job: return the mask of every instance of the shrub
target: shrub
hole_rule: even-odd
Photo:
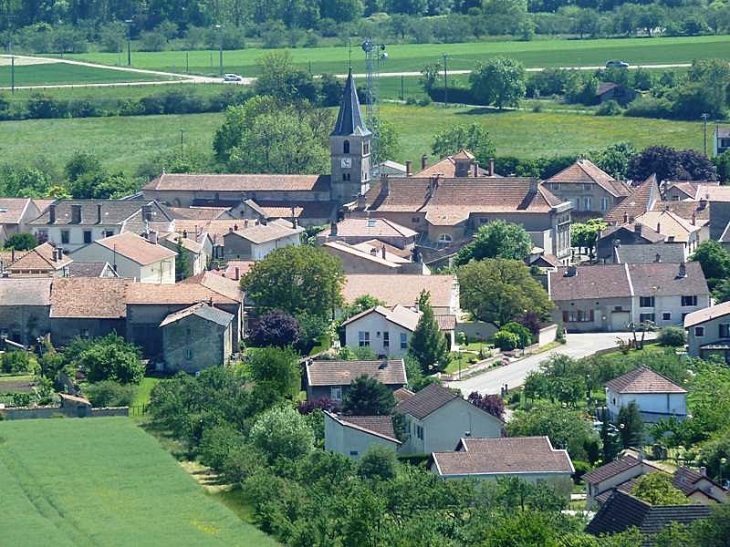
[[[341,403],[326,396],[313,399],[307,399],[306,401],[298,402],[297,409],[302,415],[307,415],[317,410],[326,410],[332,412],[339,412],[341,409]]]
[[[618,116],[622,114],[623,110],[619,104],[614,100],[610,100],[600,105],[596,112],[596,116]]]
[[[370,446],[362,457],[358,465],[358,474],[362,477],[372,479],[390,480],[395,478],[398,463],[396,455],[394,450],[388,447],[376,444]]]
[[[683,347],[686,343],[686,333],[683,328],[675,326],[669,326],[661,329],[659,336],[660,345],[674,347]]]
[[[528,328],[518,323],[514,322],[510,322],[503,326],[500,330],[510,332],[518,336],[519,342],[519,347],[523,348],[530,345],[533,339],[532,334]]]
[[[18,251],[23,251],[32,249],[38,245],[38,242],[32,234],[28,233],[18,233],[12,235],[5,240],[5,247],[9,249],[14,249]]]
[[[573,464],[575,471],[573,475],[573,481],[577,484],[581,481],[582,476],[592,470],[593,467],[587,462],[580,460],[574,460]]]
[[[259,449],[267,455],[269,461],[273,462],[279,458],[292,459],[297,459],[311,452],[314,447],[314,433],[304,417],[293,408],[289,406],[273,407],[263,412],[257,419],[251,428],[250,439],[254,447]]]
[[[25,351],[10,351],[3,354],[0,363],[0,370],[6,373],[16,374],[19,373],[35,372],[38,367],[36,362],[32,359],[30,354]]]
[[[492,341],[494,345],[498,348],[503,351],[511,351],[515,349],[519,346],[520,342],[518,335],[508,331],[501,330],[494,334]]]
[[[481,395],[477,392],[473,392],[468,396],[467,400],[475,406],[496,417],[502,420],[504,413],[504,402],[500,396],[495,394],[487,395]]]
[[[280,347],[289,346],[296,346],[299,342],[301,338],[301,329],[299,321],[295,318],[281,311],[275,310],[264,315],[260,320],[258,324],[251,334],[249,339],[251,344],[259,347],[270,346],[276,346]]]
[[[103,381],[88,385],[84,390],[86,396],[94,407],[106,407],[129,406],[134,398],[136,387],[129,384],[123,384],[110,380]]]

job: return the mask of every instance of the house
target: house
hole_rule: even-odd
[[[394,391],[405,386],[407,382],[405,365],[402,359],[385,359],[377,361],[309,361],[305,363],[304,381],[308,399],[327,397],[339,402],[346,396],[351,382],[362,376],[366,376],[374,378]]]
[[[687,261],[701,242],[700,237],[701,227],[696,224],[692,224],[671,211],[665,210],[663,211],[649,211],[635,218],[635,222],[644,226],[648,227],[665,236],[665,243],[670,244],[678,244],[683,246]]]
[[[167,248],[173,251],[177,254],[179,245],[187,263],[190,275],[198,275],[206,270],[209,258],[213,255],[206,253],[206,246],[195,239],[174,233],[170,233],[158,238],[158,243]],[[180,257],[176,256],[176,262]]]
[[[570,254],[570,238],[571,204],[555,196],[533,178],[460,177],[448,178],[439,176],[414,176],[405,178],[383,177],[349,209],[350,217],[370,216],[389,220],[418,232],[421,247],[439,249],[448,247],[459,241],[467,242],[469,238],[481,226],[494,220],[502,220],[522,225],[531,237],[534,245],[542,248],[562,260],[567,260]]]
[[[625,224],[633,221],[638,217],[647,212],[652,211],[657,202],[661,199],[661,194],[656,175],[653,174],[640,184],[630,189],[630,194],[624,199],[609,210],[604,216],[604,220],[610,225]]]
[[[728,491],[720,485],[709,478],[706,474],[706,468],[702,467],[699,471],[685,467],[681,467],[675,471],[672,484],[694,503],[704,504],[723,503],[727,503],[728,499]]]
[[[389,252],[385,245],[378,247],[363,243],[356,246],[340,241],[328,241],[321,246],[325,251],[339,259],[345,274],[362,274],[383,275],[404,274],[427,275],[431,273],[428,267],[421,263],[412,261],[397,254]]]
[[[51,301],[51,289],[52,279],[47,277],[43,278],[16,278],[0,277],[0,338],[27,346],[35,342],[38,337],[43,336],[50,331],[49,312]]]
[[[597,101],[602,104],[611,100],[615,101],[620,105],[624,107],[634,100],[638,95],[637,91],[625,85],[612,82],[600,82],[597,87],[596,96]]]
[[[494,171],[494,163],[491,159],[485,168],[480,167],[474,155],[467,150],[462,149],[453,155],[448,155],[431,165],[428,165],[428,156],[424,154],[421,158],[421,170],[412,175],[418,177],[430,177],[438,175],[445,178],[470,177],[500,177]],[[410,161],[406,163],[408,177],[411,175]]]
[[[662,471],[644,459],[642,454],[637,458],[631,455],[625,455],[613,461],[599,467],[590,472],[583,475],[583,480],[587,487],[586,509],[590,510],[604,503],[616,489],[647,473]]]
[[[405,453],[425,453],[452,451],[463,437],[490,438],[502,437],[504,423],[498,418],[471,404],[460,396],[441,386],[433,383],[397,404],[395,411],[405,415],[408,437],[401,449]]]
[[[707,359],[714,355],[720,356],[725,362],[730,363],[730,302],[726,302],[713,306],[704,308],[687,315],[684,320],[684,326],[688,334],[688,354],[692,357]]]
[[[175,282],[175,267],[176,253],[162,245],[157,243],[157,236],[156,232],[151,232],[149,240],[130,232],[126,232],[97,240],[86,246],[78,249],[71,255],[75,262],[109,262],[119,277],[134,279],[144,283],[167,283],[171,284]]]
[[[427,291],[430,295],[430,303],[436,315],[459,315],[459,295],[458,282],[455,275],[379,275],[351,274],[345,276],[345,284],[343,288],[343,297],[346,303],[351,303],[361,296],[370,295],[383,302],[386,307],[392,307],[399,305],[406,307],[411,307],[415,306],[422,291]]]
[[[162,356],[165,371],[183,371],[191,373],[213,366],[219,366],[225,364],[234,352],[232,330],[234,315],[203,302],[198,303],[170,314],[158,325],[162,332]]]
[[[399,305],[392,308],[377,306],[354,316],[350,318],[342,324],[345,330],[345,345],[352,348],[363,347],[371,347],[377,355],[387,355],[401,358],[408,350],[410,339],[418,323],[420,316],[419,311]],[[452,323],[443,320],[443,325],[446,330],[442,330],[452,343],[455,324],[455,317]]]
[[[152,201],[120,200],[60,200],[50,204],[39,217],[27,224],[40,243],[49,241],[52,245],[62,247],[65,252],[69,253],[95,241],[125,232],[131,232],[138,235],[145,234],[152,230],[162,233],[172,231],[173,220],[159,203]]]
[[[717,125],[713,134],[712,153],[712,157],[716,157],[724,153],[730,146],[730,128]]]
[[[297,246],[301,244],[301,235],[304,231],[302,227],[294,226],[283,220],[272,221],[266,224],[256,223],[250,223],[244,219],[244,226],[238,230],[232,229],[223,236],[224,246],[224,257],[234,259],[240,259],[261,260],[276,248],[287,246]]]
[[[588,217],[600,216],[605,214],[631,194],[631,189],[626,183],[616,180],[587,159],[581,158],[570,166],[543,182],[542,186],[559,200],[570,202],[573,206],[573,215]]]
[[[571,460],[566,450],[554,449],[548,437],[484,438],[466,437],[461,439],[454,452],[433,452],[429,466],[432,472],[445,479],[464,478],[495,479],[503,477],[516,477],[529,483],[543,483],[552,487],[557,494],[569,498],[573,487],[572,475],[575,471]]]
[[[703,188],[710,186],[719,186],[719,181],[709,181],[705,180],[701,181],[683,180],[677,181],[662,181],[662,187],[663,199],[667,201],[673,202],[689,200],[694,201],[699,201],[707,196],[703,192]]]
[[[127,308],[125,299],[127,280],[114,278],[92,278],[71,277],[54,279],[51,292],[49,317],[51,338],[53,344],[63,346],[69,344],[75,337],[90,338],[100,337],[114,332],[123,337],[126,337]]]
[[[231,280],[238,281],[252,268],[256,261],[246,260],[232,260],[227,262],[226,263],[225,268],[216,270],[210,270],[209,273],[216,274]]]
[[[646,264],[658,262],[678,264],[685,262],[685,254],[684,250],[681,246],[661,243],[654,244],[634,245],[619,245],[614,247],[614,251],[613,262],[619,264]]]
[[[626,407],[633,401],[637,404],[645,422],[655,423],[663,419],[674,418],[681,420],[687,418],[687,390],[647,367],[642,366],[606,383],[606,399],[608,411],[613,421],[617,418],[621,408]]]
[[[29,198],[8,198],[0,197],[0,247],[3,246],[8,237],[26,231],[26,223],[31,220],[37,217],[41,212],[37,203],[33,200]]]
[[[568,331],[588,332],[593,331],[620,331],[628,329],[628,325],[649,321],[659,326],[681,325],[686,315],[709,305],[710,295],[704,275],[699,264],[694,262],[676,264],[661,262],[643,264],[614,264],[561,268],[553,272],[548,272],[548,291]]]
[[[708,518],[712,509],[706,505],[651,505],[630,495],[620,491],[616,491],[601,508],[586,527],[585,532],[598,537],[623,532],[630,528],[636,528],[645,538],[643,545],[653,545],[651,537],[673,523],[689,525],[698,520]]]
[[[652,229],[641,224],[634,222],[616,226],[610,226],[600,232],[595,244],[596,252],[596,259],[600,262],[617,263],[621,263],[619,256],[625,249],[643,246],[656,246],[664,244],[666,237]],[[684,248],[681,246],[683,260],[686,260],[685,255]]]
[[[670,211],[690,224],[700,227],[699,238],[700,243],[710,238],[710,209],[707,199],[703,198],[696,201],[657,201],[654,206],[653,211]]]
[[[325,450],[336,452],[357,460],[373,445],[383,446],[396,450],[403,444],[396,436],[393,425],[393,418],[389,416],[351,416],[339,415],[325,410],[324,415],[324,422]]]
[[[331,223],[330,228],[323,230],[317,234],[317,244],[322,245],[327,242],[336,241],[343,242],[351,245],[355,245],[373,240],[377,240],[399,249],[413,249],[418,235],[416,231],[384,218],[358,218],[350,217],[335,223]]]
[[[40,276],[63,277],[68,275],[68,268],[74,262],[69,256],[65,255],[61,247],[54,247],[47,242],[39,245],[29,251],[18,258],[5,269],[14,277],[25,276]]]

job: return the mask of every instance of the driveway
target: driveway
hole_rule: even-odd
[[[446,385],[461,390],[464,396],[476,391],[482,394],[493,394],[500,393],[500,388],[506,384],[509,389],[521,386],[529,372],[539,369],[540,364],[554,355],[565,355],[575,358],[582,358],[591,355],[600,350],[616,347],[616,339],[620,337],[625,340],[631,339],[633,335],[629,333],[590,333],[586,334],[567,334],[566,343],[547,352],[532,356],[512,363],[504,367],[495,368],[466,380],[450,382]],[[655,334],[647,333],[647,339],[653,338]]]

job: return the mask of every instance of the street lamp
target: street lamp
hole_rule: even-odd
[[[128,19],[124,21],[127,25],[127,66],[131,66],[131,26],[134,20]]]
[[[219,34],[219,74],[222,78],[223,74],[223,44],[222,27],[220,24],[216,24],[215,27]]]

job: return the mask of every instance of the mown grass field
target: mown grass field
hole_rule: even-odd
[[[266,546],[277,544],[252,526],[242,521],[229,509],[205,494],[202,489],[154,439],[125,418],[96,418],[79,420],[65,419],[0,422],[0,544],[16,547],[51,545],[59,547],[156,546]]]
[[[393,123],[400,133],[402,149],[395,159],[417,161],[423,153],[430,153],[435,134],[456,124],[476,122],[487,128],[496,145],[498,156],[514,156],[525,158],[581,153],[621,141],[630,141],[638,148],[659,144],[680,148],[702,149],[702,123],[618,117],[603,117],[567,112],[498,111],[480,108],[417,106],[382,104],[381,115]],[[180,130],[184,132],[184,145],[206,150],[211,150],[213,136],[223,119],[223,113],[210,114],[12,121],[0,122],[0,134],[13,135],[12,139],[0,139],[0,157],[20,161],[34,162],[40,155],[62,166],[77,149],[96,153],[109,169],[134,174],[137,168],[161,152],[170,151],[180,146]]]
[[[505,55],[522,61],[527,67],[582,66],[602,65],[609,59],[620,58],[632,64],[687,63],[696,58],[720,57],[730,60],[730,36],[701,36],[697,37],[675,37],[583,40],[548,39],[529,42],[504,41],[451,44],[418,44],[388,45],[389,59],[381,64],[382,72],[420,71],[425,64],[437,62],[445,52],[450,58],[448,64],[451,69],[472,69],[475,62],[496,55]],[[289,50],[296,64],[315,73],[345,73],[348,67],[348,46],[335,47],[303,48]],[[185,51],[133,52],[131,64],[135,67],[180,72],[187,69]],[[252,48],[224,52],[224,71],[255,76],[257,59],[273,50]],[[196,73],[218,75],[218,51],[189,51],[189,70]],[[125,62],[117,53],[87,53],[69,57],[110,65],[116,65]],[[364,55],[355,43],[353,49],[353,69],[357,72],[365,72]]]
[[[64,63],[44,63],[46,64],[23,65],[15,65],[15,86],[27,86],[72,84],[76,85],[119,82],[155,81],[169,79],[164,76],[83,66]],[[11,66],[0,66],[0,87],[11,87]]]

